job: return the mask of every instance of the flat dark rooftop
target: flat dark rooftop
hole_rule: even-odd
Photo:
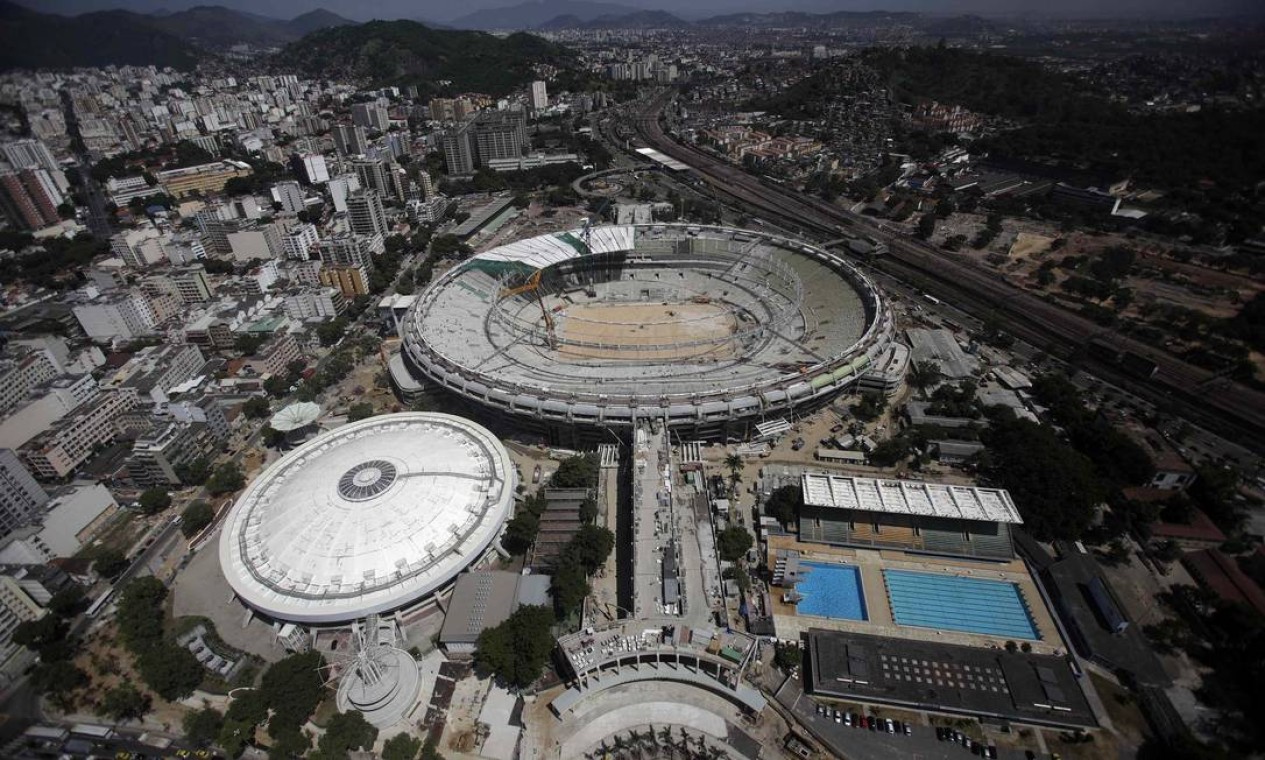
[[[1072,629],[1072,642],[1084,656],[1116,668],[1122,668],[1131,672],[1140,682],[1165,687],[1172,682],[1138,625],[1131,625],[1123,633],[1113,633],[1097,613],[1087,589],[1093,578],[1102,576],[1101,569],[1092,555],[1082,553],[1069,543],[1059,543],[1061,558],[1048,563],[1043,572],[1059,615]],[[1121,612],[1127,617],[1124,607],[1120,607]]]
[[[1097,726],[1094,716],[1067,659],[1061,657],[849,633],[813,629],[808,632],[809,669],[806,674],[810,693],[821,696],[881,702],[1031,723],[1073,726]]]

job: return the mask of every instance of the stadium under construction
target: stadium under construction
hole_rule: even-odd
[[[474,414],[545,433],[555,441],[575,443],[629,433],[641,423],[665,423],[677,434],[697,439],[750,438],[758,423],[810,412],[863,380],[877,389],[893,388],[901,379],[878,370],[893,341],[893,316],[881,293],[862,272],[838,255],[787,237],[735,228],[670,224],[596,226],[524,239],[480,253],[440,276],[416,301],[403,323],[405,364],[417,380],[462,399]]]

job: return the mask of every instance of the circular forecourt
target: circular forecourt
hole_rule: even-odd
[[[517,476],[506,449],[488,430],[460,417],[434,413],[402,413],[374,417],[327,431],[285,455],[259,475],[233,506],[221,534],[220,557],[223,573],[238,596],[250,607],[274,619],[305,623],[339,623],[408,606],[442,589],[489,548],[511,512]]]
[[[858,381],[891,346],[894,328],[890,307],[868,278],[842,257],[799,240],[743,229],[676,224],[604,225],[534,237],[484,251],[443,274],[420,295],[404,322],[404,358],[415,376],[490,411],[536,427],[604,429],[633,427],[636,420],[654,419],[703,437],[731,434],[758,421],[819,406]]]

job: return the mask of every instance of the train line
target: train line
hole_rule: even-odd
[[[1111,332],[1092,321],[1002,280],[1000,276],[965,262],[956,261],[920,242],[885,230],[868,219],[817,198],[793,192],[764,181],[723,160],[664,135],[658,117],[672,93],[668,91],[655,98],[635,116],[633,127],[644,144],[687,164],[717,194],[759,214],[815,234],[833,238],[852,229],[886,245],[889,253],[874,260],[873,267],[939,298],[950,301],[973,316],[985,321],[994,316],[1005,321],[1007,331],[1040,349],[1057,354],[1075,351],[1094,341],[1121,353],[1130,351],[1155,363],[1158,371],[1148,382],[1124,372],[1120,367],[1093,355],[1084,360],[1093,374],[1247,445],[1259,452],[1265,449],[1265,395],[1127,337]]]

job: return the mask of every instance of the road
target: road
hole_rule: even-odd
[[[664,133],[659,116],[675,92],[668,90],[642,103],[633,120],[638,137],[645,144],[689,165],[718,196],[727,198],[765,217],[789,222],[790,227],[828,240],[860,233],[888,246],[888,254],[876,258],[872,266],[955,305],[983,322],[995,319],[1014,335],[1054,355],[1077,354],[1093,339],[1120,351],[1130,351],[1154,361],[1159,369],[1153,381],[1141,381],[1122,372],[1116,365],[1090,356],[1081,362],[1096,375],[1191,420],[1243,442],[1258,451],[1265,451],[1265,394],[1215,377],[1213,372],[1188,364],[1173,356],[1106,329],[1080,315],[1050,303],[1005,281],[1000,274],[987,271],[904,236],[887,231],[870,219],[821,200],[764,181],[711,154],[675,141]]]

